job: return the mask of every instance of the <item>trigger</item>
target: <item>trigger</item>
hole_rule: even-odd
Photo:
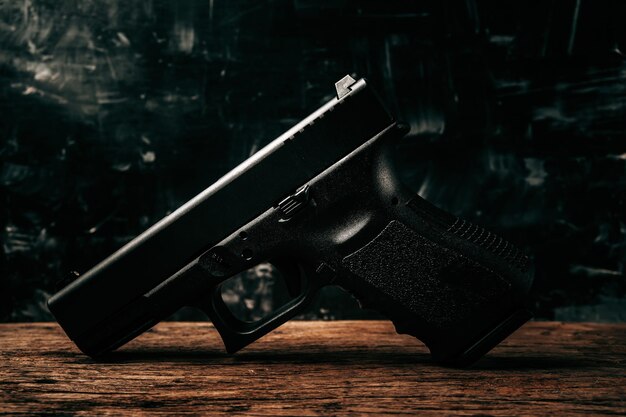
[[[332,284],[336,277],[336,272],[334,268],[327,264],[322,261],[315,270],[315,280],[318,284],[322,286]],[[290,296],[294,298],[302,293],[303,289],[303,280],[293,280],[286,279],[285,283]],[[291,275],[287,275],[288,278]]]
[[[279,272],[282,277],[288,293],[291,298],[295,298],[301,294],[303,290],[303,282],[304,276],[297,263],[290,259],[286,258],[281,258],[279,259],[273,259],[269,261]]]
[[[293,280],[285,279],[285,284],[290,297],[294,298],[301,294],[302,289],[302,285],[300,281],[301,280]]]

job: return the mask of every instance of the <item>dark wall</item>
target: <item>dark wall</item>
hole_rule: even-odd
[[[531,253],[537,267],[533,299],[538,317],[563,320],[625,320],[626,184],[626,2],[587,0],[510,1],[482,0],[455,1],[165,0],[17,0],[0,3],[0,321],[50,319],[44,301],[74,271],[83,272],[187,200],[334,95],[333,83],[348,72],[367,77],[399,118],[412,126],[402,145],[397,157],[405,179],[419,194],[439,206],[501,234]],[[253,300],[244,310],[265,310],[272,293],[272,273],[259,267],[228,287],[225,296],[235,303]],[[306,317],[335,318],[373,317],[340,291],[328,289]]]

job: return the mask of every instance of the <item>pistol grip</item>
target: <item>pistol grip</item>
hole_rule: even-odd
[[[441,363],[459,366],[468,365],[479,358],[529,319],[532,315],[523,307],[523,296],[527,289],[529,269],[528,260],[509,244],[476,226],[476,232],[501,241],[497,248],[507,247],[494,251],[468,239],[460,243],[468,248],[459,252],[459,242],[451,226],[441,233],[438,241],[424,236],[399,220],[392,220],[376,237],[361,248],[343,259],[342,264],[350,273],[343,283],[366,306],[370,306],[387,315],[394,323],[398,332],[412,335],[423,341],[430,349],[434,359]],[[502,261],[511,264],[517,273],[505,277],[492,266]],[[484,258],[496,258],[488,262]]]

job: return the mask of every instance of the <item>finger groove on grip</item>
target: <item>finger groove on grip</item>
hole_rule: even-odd
[[[530,266],[529,259],[519,250],[513,245],[504,239],[480,227],[462,219],[457,218],[455,222],[448,228],[447,232],[467,240],[501,258],[512,266],[523,272],[527,272]]]

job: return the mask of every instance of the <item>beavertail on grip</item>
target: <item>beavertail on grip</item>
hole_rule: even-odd
[[[319,289],[326,285],[339,285],[355,295],[364,307],[374,308],[393,320],[398,332],[411,334],[426,343],[437,362],[461,366],[475,361],[530,318],[524,304],[533,278],[528,258],[503,239],[435,207],[401,184],[391,163],[394,144],[408,130],[395,122],[363,79],[357,81],[348,76],[336,83],[337,96],[213,185],[55,295],[48,304],[63,328],[84,352],[96,357],[120,346],[186,304],[204,309],[221,335],[229,352],[237,351],[301,312]],[[266,260],[279,268],[295,298],[268,316],[251,324],[235,317],[220,296],[223,281]]]

